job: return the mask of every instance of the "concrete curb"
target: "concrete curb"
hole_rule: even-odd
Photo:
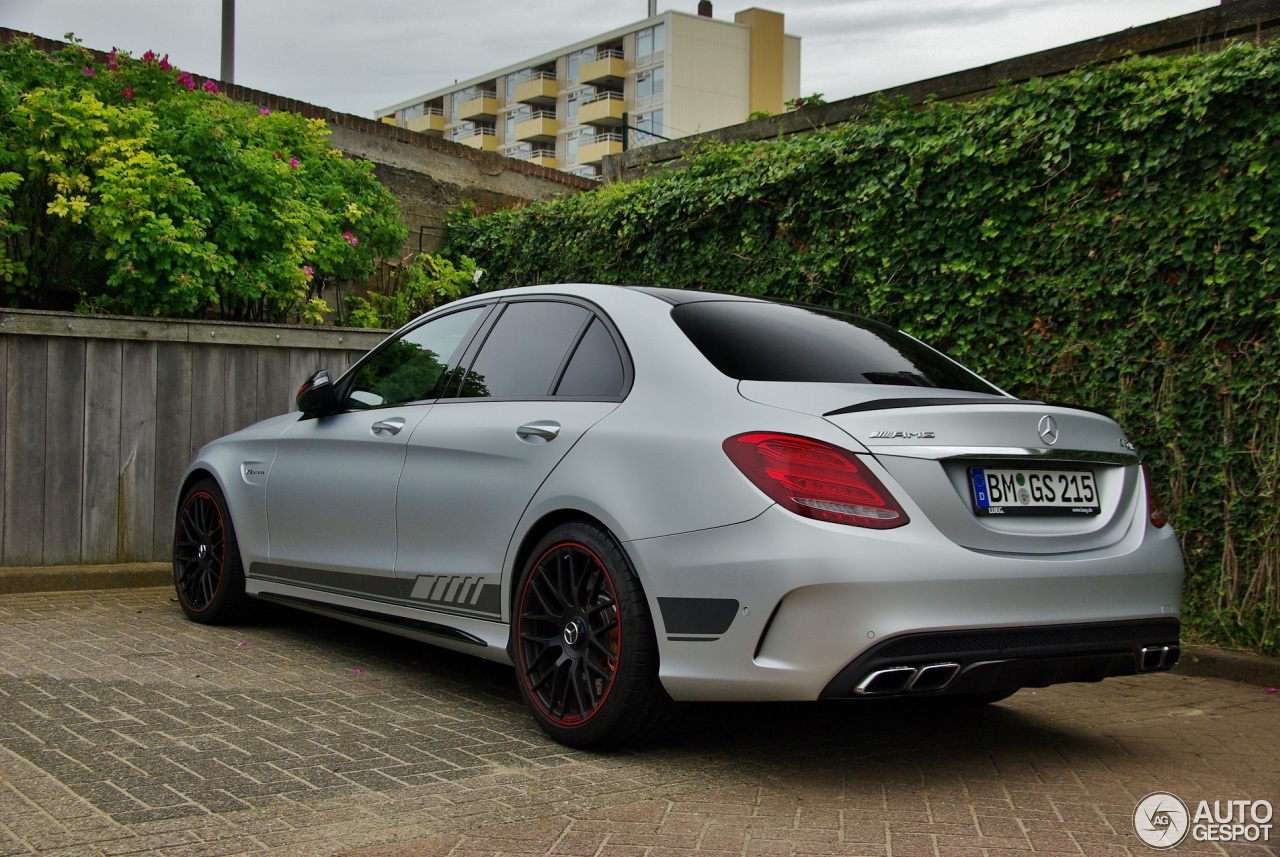
[[[1205,646],[1183,645],[1180,661],[1174,669],[1174,673],[1191,676],[1222,678],[1262,686],[1269,689],[1280,687],[1280,659],[1251,653],[1234,651]]]
[[[9,594],[172,586],[171,564],[162,562],[89,565],[38,567],[0,567],[0,595]],[[1272,688],[1280,687],[1280,659],[1250,653],[1233,651],[1198,645],[1183,645],[1181,659],[1174,671],[1180,675],[1221,678]]]
[[[86,565],[39,567],[0,567],[0,594],[10,594],[167,586],[172,584],[172,572],[170,563],[153,562],[149,563],[127,563],[107,565]]]

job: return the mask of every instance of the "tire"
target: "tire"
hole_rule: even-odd
[[[216,481],[208,477],[191,485],[183,496],[176,515],[173,555],[174,583],[179,602],[187,616],[195,622],[213,625],[231,624],[243,618],[248,607],[243,566],[234,529],[225,499]]]
[[[513,627],[513,653],[521,694],[541,729],[561,744],[584,749],[608,749],[644,743],[662,732],[674,705],[659,681],[659,656],[653,623],[640,582],[624,552],[608,532],[591,523],[580,522],[560,525],[537,544],[522,572],[516,592]]]

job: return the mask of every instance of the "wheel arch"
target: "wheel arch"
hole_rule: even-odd
[[[217,486],[226,504],[225,514],[231,519],[230,524],[237,534],[241,563],[248,568],[244,555],[244,544],[239,542],[239,534],[242,532],[237,507],[232,504],[228,488],[220,477],[217,469],[203,464],[196,464],[184,476],[174,499],[171,515],[171,522],[175,527],[177,515],[181,510],[183,499],[192,486],[205,479],[212,480]]]
[[[174,502],[175,514],[187,492],[195,483],[207,478],[215,481],[225,496],[225,489],[215,472],[205,467],[196,467],[185,474],[177,492]]]
[[[563,524],[574,522],[581,522],[594,525],[610,535],[621,547],[621,542],[608,524],[596,516],[580,509],[572,508],[562,508],[546,513],[535,521],[524,533],[509,565],[508,585],[504,594],[506,608],[511,612],[507,615],[513,615],[518,580],[524,565],[528,560],[538,542],[555,528]]]

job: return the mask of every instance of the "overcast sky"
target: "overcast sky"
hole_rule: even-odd
[[[236,12],[236,83],[365,117],[395,103],[646,18],[648,0],[543,0],[531,3],[486,0],[239,0]],[[758,6],[785,13],[787,33],[802,37],[801,94],[822,93],[832,101],[1077,41],[1216,5],[1218,0],[759,0]],[[221,0],[0,0],[0,25],[58,39],[73,31],[87,47],[103,50],[117,47],[138,56],[149,49],[168,54],[177,66],[200,76],[219,77]],[[735,11],[757,4],[747,0],[715,0],[714,17],[731,20]],[[696,12],[697,0],[659,0],[658,9]]]

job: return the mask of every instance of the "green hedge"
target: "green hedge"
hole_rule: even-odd
[[[1019,395],[1096,407],[1114,415],[1139,445],[1181,536],[1188,564],[1188,629],[1205,639],[1280,653],[1280,507],[1277,503],[1280,351],[1277,299],[1280,68],[1278,49],[1241,46],[1201,56],[1131,60],[1011,88],[971,103],[880,104],[855,123],[786,140],[700,148],[681,171],[483,217],[465,217],[452,226],[449,253],[473,257],[486,271],[486,287],[583,280],[726,290],[816,303],[880,317],[924,338]]]

